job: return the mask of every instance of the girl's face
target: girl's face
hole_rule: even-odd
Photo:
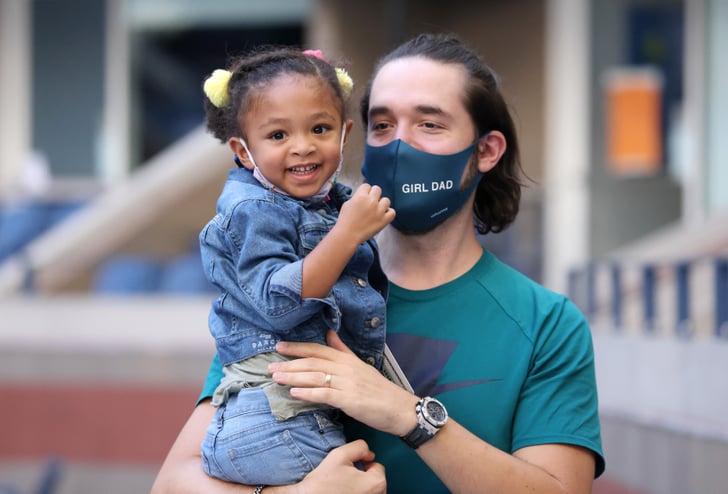
[[[296,74],[285,74],[276,78],[266,87],[252,94],[249,109],[240,122],[246,143],[254,160],[264,177],[277,188],[296,198],[308,198],[317,193],[338,168],[341,157],[341,144],[343,120],[341,108],[331,90],[326,84],[315,77]],[[230,146],[247,168],[252,169],[253,165],[237,138],[230,140]],[[352,124],[347,122],[345,142]]]

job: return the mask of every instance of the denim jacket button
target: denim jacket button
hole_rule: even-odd
[[[380,326],[381,324],[381,319],[377,317],[373,317],[369,322],[369,323],[372,328],[376,328]]]
[[[366,362],[370,365],[375,365],[376,361],[374,357],[369,356],[369,357],[366,358]]]
[[[361,287],[363,288],[366,287],[366,281],[361,278],[357,278],[353,281]]]

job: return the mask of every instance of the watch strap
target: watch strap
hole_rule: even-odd
[[[412,431],[406,435],[400,437],[403,442],[412,449],[416,449],[434,436],[434,434],[431,434],[418,423]]]

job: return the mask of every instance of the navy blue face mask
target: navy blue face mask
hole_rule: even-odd
[[[458,211],[470,196],[482,177],[482,172],[478,174],[466,189],[460,191],[460,182],[474,150],[476,143],[457,153],[448,155],[438,155],[419,150],[401,140],[397,139],[383,146],[377,147],[366,145],[362,173],[369,184],[381,186],[382,195],[389,198],[396,215],[392,225],[398,230],[405,232],[424,232],[434,227]]]

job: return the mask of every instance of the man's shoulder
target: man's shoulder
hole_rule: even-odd
[[[489,254],[490,258],[487,263],[487,268],[480,271],[478,281],[483,287],[498,304],[506,315],[517,323],[523,331],[533,337],[535,332],[546,325],[551,321],[558,320],[565,316],[575,319],[584,319],[581,314],[565,295],[556,292],[544,286]]]
[[[565,297],[547,288],[516,269],[506,264],[490,252],[485,251],[482,258],[477,267],[478,281],[495,294],[501,297],[527,299],[541,303],[561,303]]]

